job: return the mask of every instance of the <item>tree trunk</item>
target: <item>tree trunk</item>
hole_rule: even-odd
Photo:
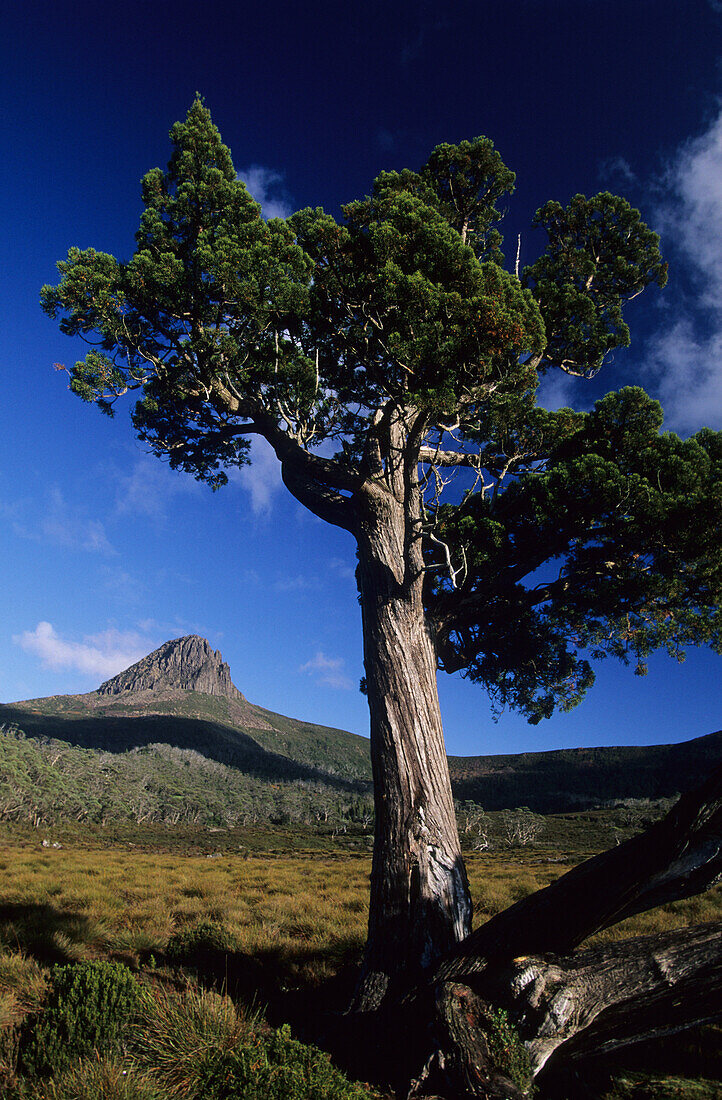
[[[352,1008],[360,1012],[376,1009],[386,997],[410,986],[424,970],[461,941],[471,929],[471,903],[457,829],[437,693],[435,644],[422,605],[423,564],[419,547],[411,545],[403,506],[387,490],[372,487],[366,492],[357,533],[359,562],[357,573],[362,610],[365,665],[369,707],[376,822],[371,882],[369,928],[363,970]]]

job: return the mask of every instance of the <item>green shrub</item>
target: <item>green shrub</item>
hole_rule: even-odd
[[[529,1056],[509,1018],[505,1009],[489,1010],[484,1023],[490,1060],[495,1069],[503,1074],[523,1091],[529,1089],[532,1078]]]
[[[360,1085],[349,1082],[341,1072],[331,1065],[329,1056],[316,1048],[293,1039],[288,1024],[275,1031],[257,1034],[237,1048],[219,1053],[207,1052],[199,1069],[199,1095],[206,1100],[371,1100],[373,1094]]]
[[[123,1036],[139,1004],[139,987],[129,968],[119,963],[99,961],[54,966],[50,972],[51,989],[45,1008],[35,1023],[32,1033],[28,1028],[21,1044],[21,1067],[25,1074],[46,1075],[63,1070],[74,1060],[92,1055],[97,1050],[105,1055],[120,1050]]]
[[[192,964],[206,960],[211,954],[234,952],[238,946],[236,939],[222,924],[209,920],[205,920],[176,933],[169,939],[166,949],[166,956],[169,962],[177,965]]]

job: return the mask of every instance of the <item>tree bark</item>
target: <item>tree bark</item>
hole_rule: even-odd
[[[365,668],[369,707],[376,821],[371,883],[368,939],[361,978],[351,1009],[358,1011],[375,1010],[387,996],[409,988],[423,971],[462,940],[471,928],[471,901],[459,842],[438,700],[435,645],[422,603],[423,561],[409,534],[407,510],[388,490],[373,484],[365,493],[357,527],[359,565],[357,574],[362,610]]]
[[[431,1021],[431,1043],[424,1055],[424,1066],[409,1095],[489,1098],[505,1094],[504,1065],[495,1064],[490,1038],[495,1013],[504,1009],[515,1024],[529,1060],[529,1079],[539,1073],[549,1059],[567,1061],[604,1053],[643,1040],[671,1034],[717,1017],[722,1011],[722,923],[710,924],[592,947],[573,953],[574,947],[596,931],[649,908],[704,891],[722,878],[722,768],[699,789],[685,795],[663,820],[625,844],[584,862],[551,885],[489,920],[439,963],[412,1000],[416,1017]]]

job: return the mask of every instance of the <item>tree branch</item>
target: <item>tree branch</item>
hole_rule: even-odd
[[[437,978],[456,980],[485,971],[489,959],[544,952],[568,952],[594,933],[656,906],[698,894],[722,881],[722,768],[718,768],[703,786],[684,795],[666,817],[641,834],[577,866],[548,887],[520,901],[476,930],[438,967]]]
[[[479,456],[475,454],[445,450],[428,446],[422,446],[419,452],[419,461],[426,464],[448,467],[456,467],[460,466],[478,469],[479,465]]]
[[[285,485],[296,499],[321,519],[355,534],[357,513],[353,499],[345,496],[316,481],[301,470],[295,463],[284,460],[281,464],[282,478]]]

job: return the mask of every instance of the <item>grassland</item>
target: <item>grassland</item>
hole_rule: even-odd
[[[319,1040],[327,1014],[342,1009],[351,987],[365,937],[370,859],[367,851],[354,851],[351,838],[316,837],[316,848],[292,849],[290,830],[249,831],[242,851],[236,833],[205,832],[202,844],[160,848],[157,833],[143,831],[99,845],[86,831],[82,848],[70,833],[54,832],[44,848],[37,830],[4,829],[0,851],[0,1080],[7,1096],[89,1097],[200,1096],[190,1076],[179,1092],[157,1066],[142,1056],[129,1047],[113,1060],[69,1068],[59,1082],[42,1084],[17,1076],[18,1036],[46,1003],[52,964],[110,959],[127,965],[154,994],[153,1009],[143,1026],[162,1030],[162,1019],[175,1019],[174,1027],[210,1027],[207,1017],[223,1016],[230,1033],[258,1034],[258,1016],[236,1005],[262,1006],[270,1026],[290,1022],[295,1034],[306,1041]],[[555,879],[590,845],[590,822],[566,822],[566,853],[559,863],[562,818],[542,842],[522,849],[471,854],[467,863],[478,922]],[[717,1033],[706,1032],[703,1055],[678,1044],[679,1061],[655,1084],[648,1073],[619,1075],[608,1097],[721,1096],[718,1085],[701,1082],[671,1086],[675,1073],[722,1075]],[[630,920],[604,935],[614,938],[722,918],[722,889]],[[138,1089],[130,1093],[121,1066],[135,1066]],[[363,1064],[350,1065],[356,1076],[363,1076]],[[604,1095],[601,1083],[589,1096]],[[600,846],[608,839],[597,829]]]

